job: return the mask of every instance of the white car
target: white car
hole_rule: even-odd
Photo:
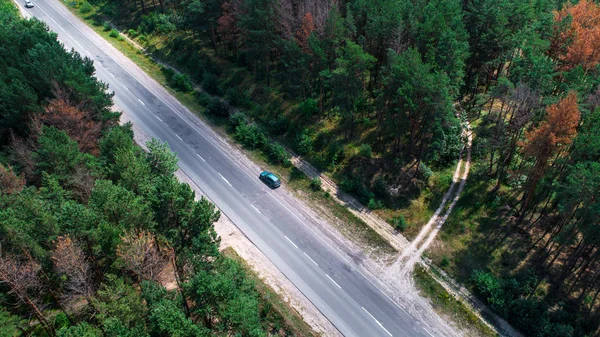
[[[25,7],[27,8],[31,8],[35,6],[33,4],[32,1],[29,0],[25,0]]]

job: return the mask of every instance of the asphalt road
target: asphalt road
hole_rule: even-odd
[[[166,142],[178,154],[180,167],[218,207],[282,272],[332,323],[345,336],[373,337],[378,336],[434,336],[403,310],[361,272],[361,267],[331,245],[330,241],[311,227],[311,221],[295,210],[294,201],[267,187],[258,180],[259,172],[251,172],[236,163],[236,157],[214,140],[215,134],[206,130],[206,125],[194,118],[191,113],[156,82],[72,14],[57,0],[36,0],[34,8],[26,9],[30,14],[47,23],[68,49],[72,48],[95,61],[97,78],[109,84],[115,94],[114,101],[134,123],[150,136]]]

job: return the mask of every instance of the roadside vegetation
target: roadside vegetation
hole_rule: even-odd
[[[119,114],[111,111],[112,99],[105,85],[92,77],[95,71],[91,60],[65,50],[43,23],[36,20],[21,20],[11,0],[0,0],[0,336],[116,336],[312,336],[312,331],[236,259],[219,251],[219,240],[212,225],[221,216],[213,204],[203,198],[197,200],[190,186],[179,182],[175,176],[178,161],[166,144],[153,140],[148,143],[148,154],[134,144],[131,125],[118,125]]]
[[[429,218],[451,176],[451,167],[462,146],[461,119],[469,118],[475,134],[473,171],[463,195],[430,255],[448,273],[467,285],[497,312],[529,336],[597,336],[600,332],[600,256],[598,204],[600,187],[599,121],[600,7],[591,0],[571,2],[550,0],[523,1],[509,0],[330,1],[296,2],[267,0],[209,1],[135,1],[95,0],[89,18],[100,23],[109,20],[158,58],[184,71],[184,76],[162,71],[175,89],[188,90],[187,80],[200,84],[206,93],[220,96],[242,110],[246,124],[235,130],[234,137],[246,147],[276,154],[264,141],[265,134],[294,150],[331,177],[343,188],[410,236]],[[223,114],[219,101],[200,92],[196,97],[211,115]]]
[[[482,322],[480,318],[473,313],[470,308],[460,301],[456,299],[443,288],[421,265],[417,265],[413,274],[416,286],[424,295],[431,299],[434,308],[441,314],[451,318],[459,327],[467,331],[470,331],[480,337],[495,337],[499,335]]]

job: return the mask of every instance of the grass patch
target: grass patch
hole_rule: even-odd
[[[297,311],[292,308],[269,286],[262,281],[258,276],[236,252],[230,246],[222,251],[222,254],[232,259],[237,261],[244,266],[248,278],[253,281],[264,305],[270,311],[266,314],[274,324],[278,324],[288,333],[287,335],[302,337],[314,337],[318,336],[306,322],[302,318]]]
[[[493,337],[498,336],[495,332],[486,325],[463,303],[457,300],[452,296],[430,275],[426,271],[421,265],[417,264],[415,268],[413,276],[417,287],[423,295],[430,299],[435,310],[440,313],[447,316],[452,317],[453,321],[460,327],[471,331],[477,336]]]

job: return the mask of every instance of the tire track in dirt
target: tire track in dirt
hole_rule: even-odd
[[[380,272],[390,292],[395,294],[394,298],[404,309],[409,314],[416,320],[421,322],[433,336],[462,336],[459,330],[451,323],[446,321],[435,312],[428,300],[420,296],[413,279],[413,271],[416,263],[420,261],[423,253],[435,239],[459,199],[466,183],[470,168],[471,160],[472,134],[468,122],[463,134],[468,139],[454,174],[452,182],[435,213],[421,230],[418,235],[402,252],[394,263],[388,267],[383,266]]]

